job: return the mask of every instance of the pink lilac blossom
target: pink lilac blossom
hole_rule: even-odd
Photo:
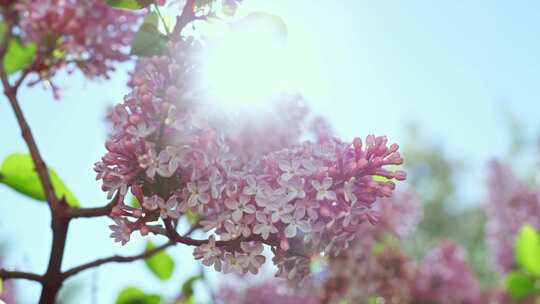
[[[289,289],[283,282],[276,280],[269,280],[265,282],[239,286],[230,284],[222,286],[221,287],[217,295],[216,304],[271,304],[275,303],[286,304],[317,304],[321,302],[312,294],[306,291],[294,290]]]
[[[114,70],[114,63],[125,61],[130,58],[128,53],[132,38],[140,21],[141,14],[132,11],[117,9],[111,7],[102,0],[24,0],[16,2],[15,8],[20,16],[20,27],[24,41],[36,43],[37,47],[36,62],[32,68],[42,79],[53,75],[60,68],[67,66],[69,71],[79,68],[89,77],[108,77],[109,72]]]
[[[130,84],[133,90],[124,98],[124,102],[115,106],[109,116],[112,121],[113,131],[105,145],[108,151],[94,167],[109,198],[117,195],[121,198],[111,214],[117,224],[111,226],[115,240],[124,243],[128,241],[131,232],[139,230],[144,234],[151,232],[171,236],[180,217],[190,210],[202,216],[201,225],[213,234],[209,241],[195,247],[194,256],[205,264],[223,272],[255,273],[265,260],[261,254],[263,245],[269,245],[273,254],[272,262],[278,267],[277,275],[298,283],[308,275],[310,259],[320,254],[336,255],[362,232],[360,228],[368,222],[373,224],[378,220],[373,206],[379,198],[390,197],[395,187],[394,180],[405,180],[406,174],[402,171],[392,171],[384,167],[403,164],[397,144],[389,145],[386,137],[369,136],[364,140],[357,138],[351,143],[328,136],[316,142],[301,142],[299,136],[283,133],[284,140],[279,141],[270,129],[263,128],[264,132],[252,137],[259,139],[250,145],[242,145],[244,133],[236,130],[222,117],[214,118],[201,100],[201,93],[192,79],[197,72],[197,63],[191,55],[199,48],[190,40],[170,45],[169,56],[156,57],[139,62]],[[129,190],[142,204],[141,210],[127,206],[122,200]],[[385,176],[387,181],[376,180],[373,176]],[[289,126],[281,125],[284,131]],[[278,119],[278,123],[288,123]]]
[[[414,284],[414,298],[418,300],[431,301],[441,304],[465,304],[484,303],[480,284],[466,260],[466,251],[461,247],[450,241],[442,241],[425,256],[420,263]]]
[[[409,191],[400,191],[391,198],[384,199],[377,205],[380,219],[376,226],[365,225],[361,227],[362,236],[357,238],[348,249],[337,257],[328,261],[328,266],[324,285],[319,292],[322,303],[340,303],[344,300],[350,303],[367,303],[370,297],[384,298],[385,303],[409,303],[413,298],[408,284],[414,280],[416,271],[415,263],[400,250],[397,239],[406,236],[413,231],[420,215],[419,211],[420,205],[418,198],[415,194]],[[354,200],[352,196],[348,199]]]
[[[540,230],[540,187],[531,186],[518,179],[509,167],[502,163],[493,160],[490,165],[490,173],[488,181],[489,196],[486,205],[486,209],[488,217],[486,237],[488,245],[494,253],[494,258],[499,270],[504,273],[511,271],[515,268],[514,246],[517,233],[523,224],[527,223]]]

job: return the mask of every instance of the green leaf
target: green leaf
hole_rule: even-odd
[[[201,279],[202,279],[202,275],[194,275],[196,276],[189,277],[182,285],[182,296],[188,300],[193,297],[194,291],[193,286],[195,282]]]
[[[0,294],[2,294],[3,290],[3,281],[1,277],[0,279]]]
[[[200,219],[200,215],[192,210],[193,209],[189,208],[186,213],[187,218],[190,224],[195,224]]]
[[[513,272],[507,275],[505,285],[506,283],[506,288],[512,297],[516,299],[521,299],[527,297],[531,295],[535,292],[535,285],[532,279],[525,274],[518,272]]]
[[[4,183],[15,190],[25,195],[41,201],[46,201],[46,197],[32,159],[29,154],[15,153],[8,156],[4,161],[0,169],[0,183]],[[69,206],[76,207],[80,207],[80,203],[52,168],[48,168],[48,172],[57,197],[65,197]]]
[[[384,252],[386,248],[385,244],[380,242],[376,242],[372,247],[372,253],[376,256],[378,256]]]
[[[517,238],[515,253],[517,262],[520,267],[526,272],[540,277],[540,236],[532,226],[527,224],[522,227]]]
[[[127,287],[121,291],[117,298],[116,304],[157,304],[161,303],[161,298],[159,295],[151,294],[146,294],[138,288],[134,287]]]
[[[370,304],[379,304],[379,302],[378,297],[372,296],[371,295],[368,299],[367,303]]]
[[[170,279],[173,273],[175,264],[173,259],[164,251],[161,251],[145,259],[145,263],[150,270],[161,280],[164,281]],[[156,248],[152,241],[148,241],[146,245],[146,251]]]
[[[10,42],[8,49],[5,55],[3,64],[7,74],[11,74],[26,67],[27,66],[32,63],[36,50],[36,44],[31,43],[24,45],[19,37],[13,37]],[[6,30],[4,22],[0,22],[0,40],[3,40],[4,35]]]
[[[106,0],[107,4],[112,7],[134,10],[136,10],[141,9],[147,7],[153,3],[155,1],[151,0]]]
[[[138,197],[132,196],[131,201],[131,206],[135,208],[141,208],[141,205],[138,199],[136,198]]]
[[[377,175],[373,175],[372,178],[373,181],[380,182],[387,182],[392,180],[388,178],[383,176]],[[398,165],[389,165],[385,166],[385,169],[391,171],[396,171],[400,169],[400,166]]]
[[[150,12],[145,18],[143,23],[134,37],[131,48],[131,54],[144,57],[147,56],[162,55],[166,53],[167,49],[167,44],[168,38],[160,32],[158,26],[159,18],[156,12]]]

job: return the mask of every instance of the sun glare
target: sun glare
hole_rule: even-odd
[[[287,77],[290,67],[288,50],[286,40],[286,31],[284,25],[268,18],[275,18],[253,14],[234,24],[215,39],[205,57],[205,68],[203,74],[203,79],[210,99],[221,104],[224,108],[238,110],[247,110],[256,108],[271,102],[274,97],[288,90],[288,84]]]

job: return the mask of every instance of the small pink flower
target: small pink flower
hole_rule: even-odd
[[[225,202],[226,207],[233,211],[232,215],[232,219],[237,222],[241,220],[244,213],[248,214],[252,214],[255,213],[256,209],[254,205],[250,204],[250,197],[241,194],[238,200],[228,199],[226,199]]]
[[[312,180],[311,183],[313,187],[317,192],[316,197],[317,200],[327,200],[334,201],[337,199],[336,194],[334,191],[329,190],[329,189],[333,184],[333,180],[329,177],[325,177],[322,183],[317,180]]]

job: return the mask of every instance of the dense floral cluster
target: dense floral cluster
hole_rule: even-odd
[[[362,237],[357,239],[350,249],[335,259],[330,260],[328,266],[328,276],[322,296],[323,303],[339,303],[344,299],[352,303],[367,303],[370,298],[384,299],[384,303],[459,303],[463,304],[480,303],[483,298],[479,282],[466,260],[466,254],[464,249],[449,241],[442,241],[418,262],[408,256],[401,250],[397,238],[402,239],[413,231],[419,218],[419,206],[418,198],[410,192],[402,192],[379,203],[381,220],[378,225],[371,227],[367,226]]]
[[[479,282],[466,259],[466,251],[452,242],[448,241],[443,241],[436,247],[431,250],[422,260],[418,268],[413,289],[414,298],[418,301],[429,301],[441,304],[452,304],[459,303],[464,304],[485,303],[480,286]]]
[[[129,59],[128,53],[131,40],[139,24],[140,14],[130,11],[111,8],[102,0],[23,0],[16,3],[15,8],[18,12],[20,17],[20,27],[24,39],[37,45],[36,59],[32,68],[42,77],[52,76],[60,67],[67,66],[71,70],[78,67],[89,77],[101,76],[106,77],[113,68],[115,62]]]
[[[511,271],[515,267],[514,247],[516,235],[523,224],[529,224],[540,230],[540,187],[535,187],[528,185],[517,178],[509,167],[501,163],[495,161],[490,164],[490,173],[488,186],[489,190],[489,196],[486,206],[488,218],[487,227],[487,241],[495,256],[495,260],[500,271],[505,272]]]
[[[307,294],[316,295],[316,303],[369,303],[374,300],[378,303],[398,304],[409,303],[469,304],[492,303],[506,303],[503,294],[494,291],[486,293],[481,289],[480,284],[466,260],[465,250],[451,241],[443,241],[431,250],[419,262],[408,256],[400,249],[398,238],[406,237],[414,228],[419,216],[419,203],[417,197],[409,192],[400,192],[389,199],[384,199],[379,206],[384,206],[380,211],[381,221],[375,226],[366,225],[360,228],[363,236],[357,238],[348,249],[335,258],[329,260],[325,271],[320,276],[313,276],[315,281],[301,289],[280,294],[286,303],[302,303],[307,300],[300,296]],[[233,299],[239,299],[246,293],[240,288],[225,288],[219,297],[223,303],[237,303]],[[259,295],[265,299],[273,293],[275,298],[279,296],[276,288],[267,288],[265,293],[261,292],[255,293],[249,298],[252,303],[265,303]],[[266,284],[270,286],[277,283],[270,281]],[[411,219],[404,223],[403,218]]]
[[[217,295],[216,300],[217,304],[270,304],[276,303],[285,304],[319,304],[320,302],[316,296],[306,290],[293,290],[289,288],[282,282],[275,280],[269,280],[261,283],[249,284],[246,286],[245,282],[242,284],[229,284],[221,287]]]
[[[300,142],[298,135],[281,132],[272,133],[271,127],[261,129],[268,133],[246,135],[220,117],[216,119],[200,99],[201,95],[193,81],[197,65],[190,55],[194,47],[190,42],[182,41],[170,47],[169,56],[155,57],[140,63],[131,81],[132,91],[112,110],[113,132],[106,144],[108,153],[94,166],[99,178],[103,180],[103,188],[111,199],[116,194],[121,197],[112,214],[116,224],[111,226],[113,238],[125,244],[132,232],[138,229],[143,235],[150,232],[174,236],[178,219],[190,210],[201,215],[203,229],[213,232],[208,240],[191,244],[196,246],[194,257],[219,271],[243,273],[256,273],[265,260],[263,254],[263,244],[269,245],[274,255],[273,262],[278,268],[277,275],[293,281],[301,280],[308,274],[311,257],[318,254],[336,255],[361,233],[360,227],[366,222],[375,223],[377,219],[373,205],[378,198],[391,196],[395,185],[392,179],[403,180],[406,176],[404,172],[386,170],[385,166],[403,164],[396,144],[388,145],[385,137],[368,136],[364,141],[357,137],[351,144],[328,136],[316,142]],[[122,203],[129,188],[141,203],[142,208],[135,208]],[[275,121],[285,123],[297,114],[290,113]],[[380,175],[387,180],[373,178]],[[298,138],[294,144],[290,138]],[[281,142],[276,136],[284,137]]]
[[[407,236],[415,227],[420,215],[418,211],[420,206],[418,199],[412,192],[399,192],[389,199],[385,199],[379,204],[381,221],[375,226],[363,225],[362,230],[362,237],[359,237],[349,249],[336,258],[329,260],[326,282],[321,290],[321,298],[323,303],[340,303],[343,299],[352,303],[367,303],[370,297],[379,297],[385,299],[386,303],[409,303],[412,298],[410,287],[415,278],[415,263],[403,253],[399,247],[398,238]]]

